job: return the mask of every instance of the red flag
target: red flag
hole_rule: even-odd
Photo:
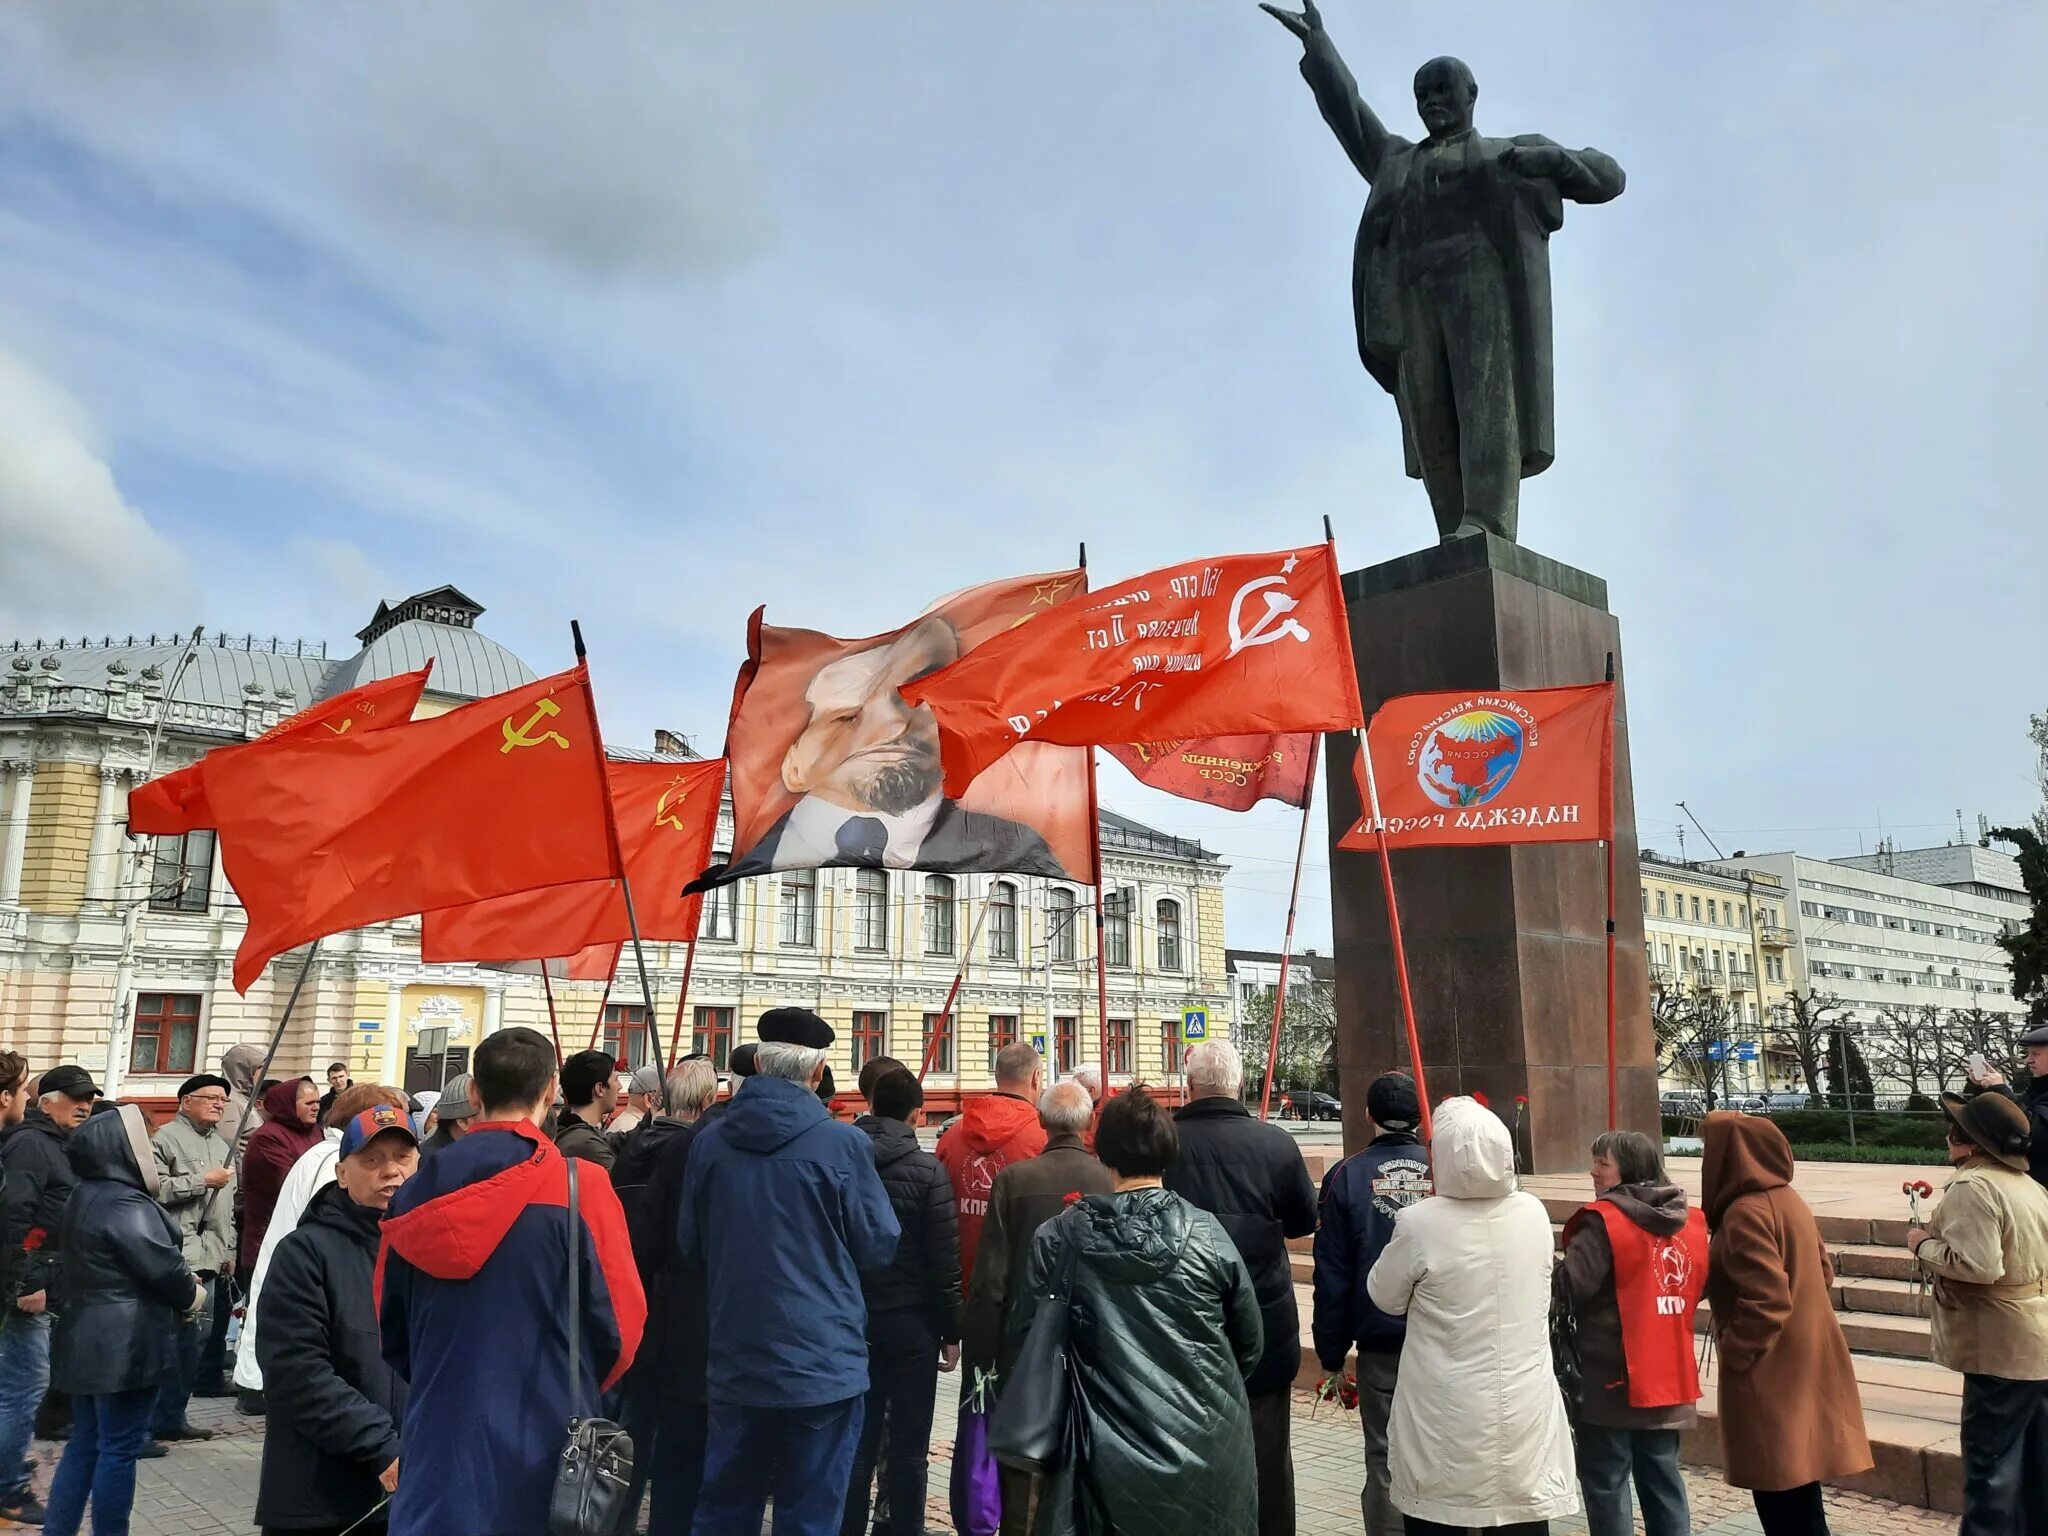
[[[432,659],[424,669],[372,682],[321,701],[279,723],[254,741],[218,748],[210,757],[215,759],[259,745],[302,736],[309,741],[332,740],[409,723],[432,668]],[[217,825],[205,794],[201,763],[195,763],[137,787],[128,798],[128,823],[131,834],[170,835]]]
[[[1419,694],[1392,698],[1376,712],[1365,735],[1375,785],[1365,779],[1365,751],[1353,763],[1364,811],[1359,822],[1338,841],[1341,848],[1370,851],[1379,845],[1373,818],[1373,786],[1391,847],[1610,840],[1613,832],[1613,684],[1602,683],[1578,687]]]
[[[317,937],[374,922],[542,886],[608,878],[616,873],[595,714],[585,664],[568,671],[407,726],[336,740],[286,739],[203,760],[205,793],[216,810],[224,869],[248,912],[249,925],[238,951],[233,980],[244,994],[272,957]]]
[[[1188,799],[1242,812],[1268,797],[1302,809],[1308,804],[1315,737],[1313,733],[1281,735],[1239,736],[1106,746],[1106,750],[1144,785]]]
[[[951,662],[1085,592],[1085,572],[1070,570],[989,582],[943,598],[900,629],[856,640],[764,623],[758,610],[750,623],[748,657],[738,679],[728,733],[735,834],[731,860],[702,877],[707,885],[778,870],[843,865],[959,871],[1014,871],[1058,878],[1084,878],[1094,863],[1087,754],[1045,746],[1029,746],[965,789],[942,779],[938,728],[930,712],[904,704],[899,685]]]
[[[680,894],[711,858],[726,765],[721,759],[689,763],[609,762],[606,768],[625,871],[632,886],[641,937],[648,940],[695,940],[703,897]],[[427,963],[572,957],[571,979],[609,978],[613,968],[600,953],[580,955],[587,948],[607,952],[615,964],[618,946],[632,937],[618,881],[605,880],[542,888],[425,913],[421,957]]]
[[[901,687],[904,699],[928,705],[938,719],[947,789],[966,784],[1022,741],[1113,747],[1137,740],[1348,729],[1363,722],[1334,550],[1328,543],[1291,550],[1192,561],[1161,569],[1058,607],[982,644],[954,664]]]

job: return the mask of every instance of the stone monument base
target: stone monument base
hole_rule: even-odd
[[[1606,1127],[1606,851],[1600,843],[1396,850],[1392,863],[1428,1087],[1433,1099],[1479,1091],[1511,1125],[1524,1096],[1520,1142],[1526,1167],[1553,1173],[1586,1167],[1591,1139]],[[1619,626],[1607,609],[1605,581],[1508,542],[1482,535],[1457,540],[1343,577],[1360,686],[1368,716],[1389,696],[1437,690],[1567,686],[1600,681],[1612,653],[1620,676]],[[1332,735],[1326,750],[1338,1020],[1338,1057],[1347,1151],[1369,1138],[1365,1091],[1374,1076],[1409,1065],[1377,856],[1336,849],[1336,841],[1362,814],[1353,777],[1354,739]],[[1653,1131],[1659,1126],[1654,1040],[1650,1021],[1625,703],[1618,698],[1615,743],[1617,1034],[1622,1127]]]

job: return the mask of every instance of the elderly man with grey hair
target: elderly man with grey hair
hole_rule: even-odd
[[[839,1529],[869,1386],[866,1308],[860,1275],[884,1269],[894,1256],[901,1230],[878,1174],[871,1137],[834,1119],[816,1095],[835,1034],[816,1014],[800,1008],[776,1008],[761,1017],[756,1065],[726,1110],[693,1139],[682,1189],[678,1234],[680,1259],[704,1270],[711,1351],[706,1380],[709,1421],[703,1480],[692,1527],[697,1536],[759,1536],[766,1502],[773,1498],[777,1531],[792,1536],[831,1536]]]
[[[1292,1135],[1252,1116],[1242,1101],[1243,1065],[1237,1048],[1225,1042],[1206,1042],[1190,1049],[1184,1066],[1189,1101],[1175,1113],[1180,1152],[1163,1177],[1166,1188],[1217,1217],[1233,1240],[1251,1276],[1260,1305],[1265,1342],[1263,1356],[1244,1384],[1250,1401],[1259,1502],[1259,1536],[1294,1536],[1295,1501],[1290,1439],[1289,1391],[1300,1362],[1300,1330],[1286,1241],[1313,1234],[1317,1220],[1317,1193]]]
[[[1025,1295],[1033,1237],[1040,1227],[1081,1196],[1112,1193],[1111,1175],[1083,1144],[1094,1118],[1094,1103],[1083,1084],[1070,1079],[1047,1089],[1038,1100],[1038,1118],[1048,1140],[1041,1154],[1002,1168],[994,1182],[963,1325],[963,1359],[970,1371],[1008,1373],[1022,1339],[1010,1327],[1018,1303]],[[1030,1474],[1002,1467],[1003,1532],[1023,1536],[1031,1530],[1033,1490]]]

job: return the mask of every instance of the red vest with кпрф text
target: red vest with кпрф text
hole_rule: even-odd
[[[1689,1211],[1681,1231],[1667,1238],[1646,1232],[1610,1201],[1596,1201],[1572,1216],[1565,1237],[1592,1211],[1603,1220],[1612,1254],[1630,1408],[1660,1408],[1694,1404],[1702,1395],[1695,1352],[1694,1316],[1708,1277],[1708,1238],[1703,1214],[1696,1208]]]

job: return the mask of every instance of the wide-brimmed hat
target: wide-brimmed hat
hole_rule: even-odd
[[[1963,1135],[1983,1152],[2019,1172],[2028,1172],[2032,1129],[2027,1115],[2014,1100],[1998,1092],[1986,1092],[1967,1098],[1944,1092],[1941,1096],[1942,1109]]]

